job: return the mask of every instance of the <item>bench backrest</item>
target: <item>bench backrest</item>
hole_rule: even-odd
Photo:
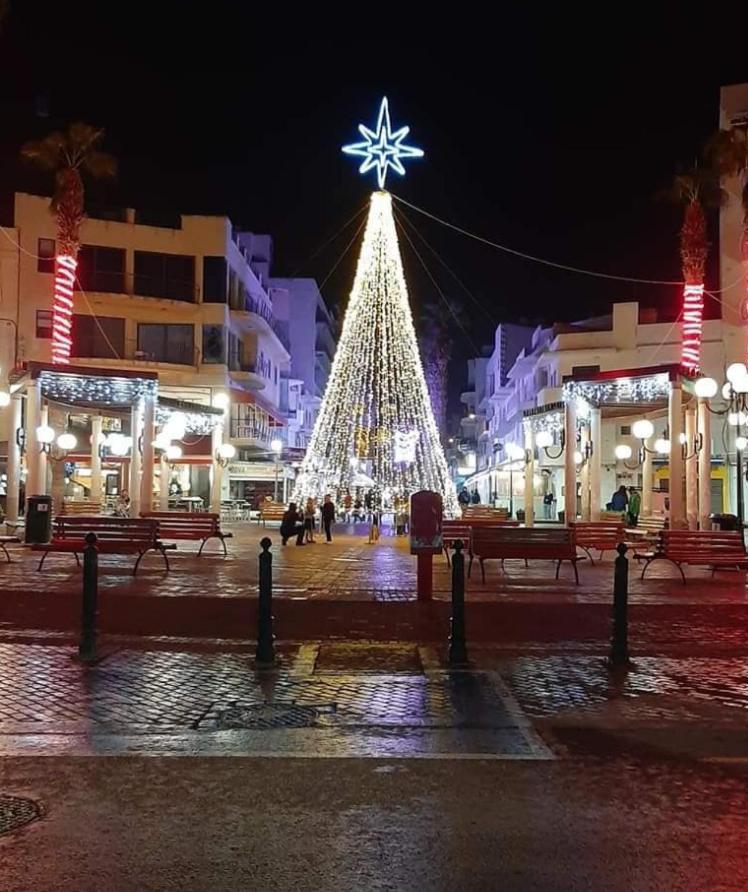
[[[663,550],[666,555],[677,554],[696,558],[701,554],[712,554],[716,556],[729,555],[745,555],[745,547],[742,533],[738,531],[680,530],[664,530],[660,533]]]
[[[576,543],[580,545],[608,545],[612,547],[624,540],[624,524],[620,522],[616,523],[604,521],[594,522],[574,522],[570,525],[574,532]]]
[[[659,532],[666,528],[666,515],[658,515],[642,516],[640,515],[636,527],[649,531]]]
[[[520,526],[519,520],[510,520],[507,515],[496,515],[494,516],[475,516],[463,517],[460,522],[471,527],[486,526]]]
[[[60,516],[55,519],[54,539],[84,539],[89,532],[94,532],[99,539],[156,542],[158,533],[158,522],[153,519],[120,518],[105,516]]]
[[[493,508],[489,506],[475,505],[470,505],[463,508],[463,519],[474,517],[479,517],[506,518],[508,515],[508,509],[504,508]]]
[[[163,538],[169,538],[169,533],[178,533],[182,531],[204,532],[206,534],[212,534],[218,531],[220,518],[218,514],[209,513],[166,512],[158,511],[156,512],[142,512],[142,517],[156,520],[158,524],[159,536]]]
[[[272,517],[281,517],[285,512],[286,508],[285,504],[272,502],[264,502],[259,505],[260,516],[265,518]]]
[[[101,513],[101,503],[98,501],[74,500],[63,501],[59,514],[64,515],[81,515],[92,516]]]
[[[443,541],[450,544],[458,540],[462,540],[465,546],[468,547],[471,540],[471,526],[460,521],[446,520],[442,524],[442,529]]]
[[[559,554],[566,554],[570,557],[575,556],[574,531],[568,528],[545,528],[541,527],[523,528],[512,527],[506,524],[499,524],[492,527],[473,527],[472,532],[472,551],[478,556],[489,556],[493,551],[502,556],[524,557],[543,556],[548,553]]]

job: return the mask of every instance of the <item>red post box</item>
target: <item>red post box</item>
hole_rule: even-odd
[[[433,575],[432,560],[434,555],[440,554],[443,548],[443,538],[442,529],[443,507],[441,494],[429,491],[420,491],[412,495],[410,506],[410,538],[411,554],[417,555],[417,592],[418,600],[431,600],[433,585]]]

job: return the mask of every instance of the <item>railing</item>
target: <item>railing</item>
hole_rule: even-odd
[[[289,349],[289,339],[286,324],[275,318],[270,307],[266,304],[249,295],[248,295],[245,302],[245,307],[246,311],[261,316],[269,325],[286,349]]]
[[[76,290],[150,297],[158,299],[167,299],[193,303],[198,301],[199,289],[194,280],[186,280],[160,276],[152,276],[141,274],[127,274],[122,271],[87,270],[83,268],[78,270],[78,278],[75,286]]]
[[[237,422],[232,421],[230,427],[230,437],[237,439],[255,439],[267,444],[270,440],[270,436],[269,429],[265,427]]]

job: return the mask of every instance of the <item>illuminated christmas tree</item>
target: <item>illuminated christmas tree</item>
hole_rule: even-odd
[[[379,190],[372,195],[362,247],[340,339],[315,428],[297,479],[294,499],[301,502],[310,496],[321,500],[329,492],[338,503],[347,491],[355,498],[370,492],[375,504],[388,506],[424,488],[442,494],[446,513],[455,514],[458,505],[441,446],[422,367],[408,297],[389,192]],[[401,144],[409,128],[391,132],[386,100],[382,103],[376,133],[363,126],[359,128],[366,141],[344,150],[364,157],[362,172],[376,167],[382,188],[388,166],[403,174],[399,158],[420,155],[421,151]]]

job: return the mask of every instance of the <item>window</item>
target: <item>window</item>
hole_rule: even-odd
[[[215,325],[203,325],[202,330],[202,363],[225,363],[225,348],[224,331],[223,326]]]
[[[52,337],[52,310],[38,310],[36,313],[36,338],[51,339]]]
[[[138,324],[138,350],[142,357],[155,361],[171,363],[192,365],[194,361],[194,326],[190,325],[168,324]]]
[[[39,238],[37,244],[37,268],[38,272],[50,273],[54,273],[55,240],[47,238]]]
[[[620,434],[623,436],[631,435],[631,426],[629,425],[622,425],[620,428]]]
[[[226,303],[227,295],[227,270],[225,258],[218,256],[204,256],[203,261],[203,301],[210,303]]]
[[[72,356],[77,357],[116,359],[124,356],[124,342],[125,322],[123,318],[94,316],[75,314],[73,318],[72,333]]]
[[[134,252],[135,294],[195,303],[195,258],[190,256],[138,251]]]
[[[79,253],[78,278],[81,290],[90,291],[116,293],[125,293],[125,249],[114,248],[92,245],[82,245]]]

